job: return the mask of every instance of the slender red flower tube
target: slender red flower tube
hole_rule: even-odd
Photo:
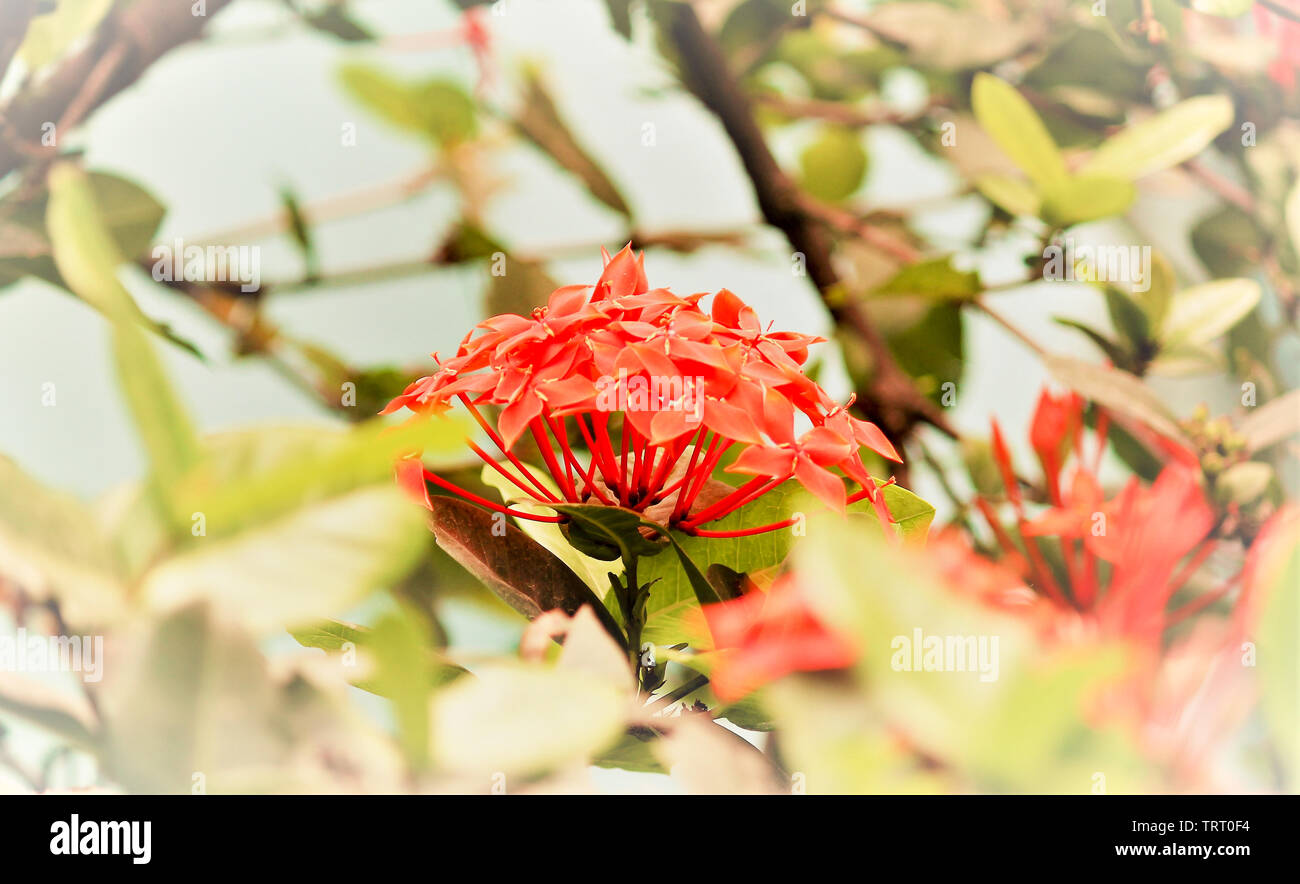
[[[701,526],[721,519],[792,478],[836,510],[858,499],[876,500],[876,487],[861,458],[863,446],[892,461],[900,461],[897,452],[876,425],[853,417],[802,370],[810,347],[823,339],[764,327],[754,310],[725,288],[714,295],[706,312],[702,294],[683,296],[648,285],[641,256],[628,247],[612,257],[602,251],[606,268],[594,286],[563,286],[529,316],[502,314],[483,320],[465,337],[453,358],[438,360],[440,370],[411,384],[385,408],[384,414],[406,409],[419,416],[442,413],[459,403],[466,407],[512,471],[472,440],[469,448],[518,488],[527,504],[584,503],[626,507],[666,526],[702,536],[740,536],[785,528],[789,521],[731,531],[711,531]],[[494,504],[418,467],[417,461],[400,469],[401,484],[428,505],[426,480],[469,501],[522,518],[557,520]],[[735,455],[725,470],[755,477],[737,489],[710,480],[727,455]],[[539,466],[526,465],[515,450],[524,437],[534,442]],[[495,407],[495,423],[486,406]]]

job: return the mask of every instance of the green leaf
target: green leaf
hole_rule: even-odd
[[[409,422],[395,426],[378,419],[345,430],[306,424],[265,427],[211,435],[202,441],[203,460],[172,493],[189,527],[192,513],[205,514],[207,538],[228,536],[265,523],[310,504],[321,502],[371,485],[391,486],[393,464],[401,455],[411,451],[446,452],[458,448],[468,427],[463,422],[443,419]]]
[[[25,473],[9,459],[0,456],[0,573],[40,599],[52,595],[62,603],[64,616],[73,623],[110,621],[124,607],[126,596],[121,556],[104,532],[95,513],[74,497],[43,485]]]
[[[690,559],[705,570],[716,563],[739,573],[752,573],[772,567],[784,561],[794,538],[789,530],[777,530],[747,537],[727,538],[703,538],[680,534],[674,535],[674,540]],[[646,609],[652,624],[658,612],[682,602],[694,606],[696,595],[688,576],[672,557],[660,557],[641,562],[639,577],[642,582],[652,583],[651,596]],[[787,482],[725,517],[706,526],[711,530],[733,531],[783,521],[791,517],[795,504],[797,483]]]
[[[251,639],[214,617],[200,605],[176,612],[151,627],[137,647],[124,648],[117,672],[105,682],[101,705],[110,724],[103,758],[108,777],[132,792],[190,794],[195,772],[204,774],[207,791],[238,791],[229,778],[241,770],[273,768],[288,761],[291,735],[276,718],[290,702],[270,679],[266,663]]]
[[[400,744],[409,762],[415,770],[423,770],[429,764],[431,684],[428,678],[420,675],[428,667],[427,650],[430,638],[421,632],[417,617],[406,611],[398,611],[385,616],[374,626],[368,648],[375,661],[373,681],[375,692],[388,698],[392,704]]]
[[[1127,210],[1134,200],[1136,192],[1132,183],[1121,178],[1096,175],[1084,175],[1067,178],[1044,185],[1042,189],[1042,216],[1048,223],[1058,227],[1066,227],[1120,214]]]
[[[1099,331],[1082,322],[1068,318],[1056,317],[1053,320],[1062,325],[1079,331],[1086,335],[1107,357],[1115,366],[1124,370],[1131,370],[1132,355],[1127,349],[1112,341]]]
[[[904,537],[922,539],[926,536],[935,516],[934,506],[909,490],[895,484],[882,486],[882,494],[897,531]]]
[[[1049,370],[1058,380],[1084,397],[1117,412],[1174,441],[1187,444],[1174,416],[1165,406],[1161,398],[1138,378],[1130,373],[1065,357],[1049,355],[1044,360]]]
[[[1104,142],[1080,170],[1082,176],[1108,176],[1131,180],[1178,164],[1196,156],[1234,121],[1234,108],[1230,98],[1220,95],[1202,95],[1191,98],[1121,131]]]
[[[314,648],[329,651],[339,651],[350,645],[358,647],[372,638],[373,632],[363,627],[336,620],[324,620],[290,631],[294,639],[303,647]]]
[[[993,75],[981,72],[976,75],[972,87],[972,108],[981,127],[993,138],[1012,161],[1041,189],[1067,179],[1066,164],[1055,143],[1031,105],[1009,84]]]
[[[556,504],[551,508],[570,517],[571,521],[562,526],[566,536],[583,554],[608,562],[616,558],[652,557],[663,551],[665,544],[649,540],[642,536],[639,529],[648,524],[639,513],[621,508],[592,504]]]
[[[60,59],[80,38],[89,34],[95,28],[112,6],[112,0],[58,0],[51,11],[32,19],[18,51],[18,57],[32,72]]]
[[[112,174],[91,171],[87,174],[95,202],[101,213],[101,219],[115,243],[120,254],[129,259],[143,256],[147,254],[166,211],[165,207],[151,194],[135,182]]]
[[[30,275],[64,288],[72,288],[61,276],[54,262],[46,227],[49,192],[44,189],[29,197],[20,190],[0,201],[7,218],[0,226],[3,241],[0,245],[0,287]],[[88,177],[103,224],[107,227],[120,255],[138,257],[146,255],[166,209],[150,194],[133,181],[103,172],[89,172]]]
[[[977,176],[974,181],[975,186],[985,198],[1012,216],[1037,216],[1041,203],[1041,198],[1032,186],[1019,179],[1008,176],[989,173]]]
[[[361,64],[347,64],[338,72],[344,88],[355,98],[376,114],[394,126],[426,137],[439,144],[448,145],[464,141],[472,137],[477,129],[476,109],[473,101],[457,83],[437,78],[420,82],[406,82],[374,68]]]
[[[1253,8],[1255,0],[1190,0],[1189,6],[1196,12],[1223,17],[1234,18],[1244,15]]]
[[[1300,540],[1293,520],[1287,532],[1278,538],[1276,547],[1261,564],[1259,582],[1254,591],[1262,594],[1263,600],[1257,644],[1257,662],[1262,690],[1261,705],[1281,760],[1289,773],[1290,787],[1293,791],[1300,782],[1300,656],[1298,652],[1297,631],[1300,627]]]
[[[1255,281],[1243,278],[1218,280],[1183,290],[1173,296],[1159,335],[1162,344],[1168,347],[1205,344],[1229,330],[1254,309],[1261,297],[1260,287]]]
[[[361,649],[371,650],[375,644],[386,641],[385,636],[378,630],[352,624],[337,620],[323,620],[304,627],[289,630],[293,638],[303,647],[320,649],[331,653]],[[424,635],[425,645],[420,668],[428,669],[428,682],[431,689],[436,689],[468,673],[466,669],[448,660],[435,648],[431,637]],[[380,679],[370,679],[351,682],[357,687],[380,696],[388,696],[390,686]],[[410,672],[419,672],[418,667]]]
[[[615,31],[625,38],[631,39],[631,16],[630,12],[631,0],[605,0],[605,4],[610,17],[610,22]]]
[[[625,731],[628,696],[608,679],[574,668],[495,664],[476,668],[474,679],[461,679],[436,694],[433,701],[433,752],[440,769],[462,776],[484,778],[496,773],[530,776],[585,762],[616,745]]]
[[[847,198],[857,191],[867,170],[868,160],[860,133],[855,129],[839,126],[825,126],[815,141],[803,150],[800,157],[801,185],[812,196],[827,202],[838,202]]]
[[[226,538],[205,538],[193,541],[188,550],[166,559],[143,575],[141,593],[148,605],[168,610],[204,598],[257,633],[313,623],[347,609],[365,595],[405,575],[424,553],[427,537],[421,513],[395,486],[381,484],[303,506],[286,516]]]
[[[888,281],[874,290],[873,295],[915,295],[936,299],[966,300],[978,296],[984,289],[977,271],[962,271],[953,267],[951,255],[912,264],[904,268]]]
[[[1094,770],[1126,771],[1132,750],[1116,742],[1116,735],[1098,731],[1087,719],[1088,697],[1118,673],[1123,658],[1101,646],[1055,652],[1041,646],[1026,621],[988,607],[944,584],[927,566],[923,548],[890,546],[876,533],[847,520],[826,517],[813,522],[795,555],[803,583],[822,619],[863,649],[855,669],[864,708],[860,718],[878,721],[986,789],[998,791],[1082,791]],[[944,647],[964,648],[961,660],[918,671],[913,664],[933,637]],[[782,682],[767,687],[778,727],[784,727]]]
[[[56,166],[49,175],[50,198],[47,210],[47,227],[58,269],[73,291],[113,320],[115,358],[119,381],[150,460],[160,498],[165,501],[168,491],[198,460],[199,452],[196,434],[140,322],[143,318],[130,295],[115,276],[123,260],[112,237],[102,223],[94,193],[85,174],[68,163]]]
[[[1150,339],[1150,325],[1147,315],[1140,306],[1125,294],[1108,286],[1104,291],[1107,309],[1112,324],[1127,343],[1130,351],[1135,353],[1148,346]]]
[[[872,33],[892,43],[899,43],[908,49],[910,59],[921,69],[936,68],[944,72],[989,66],[1014,55],[1033,38],[1034,28],[1029,18],[1013,19],[985,15],[977,8],[956,8],[940,2],[918,2],[913,0],[872,5],[869,16]]]
[[[1247,275],[1256,271],[1259,243],[1267,237],[1255,216],[1233,205],[1226,205],[1198,221],[1191,231],[1191,243],[1201,261],[1213,276],[1222,278]]]

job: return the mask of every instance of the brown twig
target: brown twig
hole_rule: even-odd
[[[71,109],[78,120],[133,83],[146,68],[171,49],[198,36],[213,15],[228,4],[231,0],[207,0],[207,16],[194,16],[191,3],[179,3],[174,0],[139,0],[111,12],[100,25],[88,46],[65,61],[36,88],[19,92],[2,111],[12,131],[27,140],[27,133],[39,132],[42,124],[64,119]],[[0,141],[0,177],[13,170],[27,158],[20,146],[8,138]],[[103,59],[117,55],[108,72],[100,73]],[[93,92],[89,99],[80,97]]]

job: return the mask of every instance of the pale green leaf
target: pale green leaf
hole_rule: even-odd
[[[1260,581],[1254,590],[1264,595],[1257,645],[1257,662],[1263,694],[1261,704],[1280,758],[1288,772],[1292,791],[1300,782],[1300,654],[1297,650],[1300,646],[1300,539],[1293,521],[1288,531],[1276,540],[1277,545],[1259,569]]]
[[[800,157],[801,184],[807,192],[821,200],[836,202],[846,199],[858,189],[867,170],[867,155],[859,132],[849,127],[828,126],[823,129],[818,138],[803,151]]]
[[[135,421],[135,425],[147,452],[160,495],[165,499],[170,489],[197,463],[199,456],[196,434],[141,323],[143,316],[115,275],[123,260],[112,237],[101,221],[100,211],[87,176],[69,163],[56,166],[49,174],[50,197],[47,209],[47,228],[59,272],[76,294],[101,311],[113,322],[113,347],[119,382]]]
[[[1206,344],[1227,331],[1253,310],[1260,300],[1261,292],[1259,284],[1252,280],[1239,278],[1219,280],[1182,290],[1173,296],[1159,335],[1162,344],[1170,346]]]
[[[81,38],[88,36],[112,6],[112,0],[59,0],[52,10],[31,20],[17,56],[32,72],[57,60]]]
[[[975,186],[985,198],[1012,216],[1037,216],[1042,201],[1035,189],[1022,180],[1008,176],[990,173],[980,175],[975,178]]]
[[[228,538],[199,538],[187,551],[166,560],[143,576],[141,592],[146,604],[155,609],[169,610],[204,598],[256,632],[310,624],[339,613],[370,592],[405,574],[424,551],[427,535],[421,512],[394,486],[380,486],[356,491],[303,508],[266,525]]]
[[[1300,432],[1300,390],[1294,390],[1253,409],[1241,423],[1237,432],[1244,438],[1248,452],[1263,450]]]
[[[1067,177],[1066,166],[1057,146],[1036,112],[1026,99],[1012,86],[995,76],[981,72],[975,77],[972,89],[972,108],[982,128],[994,139],[1004,152],[1040,188],[1061,181]]]
[[[1103,143],[1081,169],[1080,174],[1118,177],[1131,180],[1178,164],[1196,156],[1233,122],[1234,114],[1233,103],[1228,97],[1220,95],[1201,95],[1183,101],[1173,107],[1126,128]]]
[[[118,552],[104,532],[94,511],[71,496],[40,484],[7,458],[0,457],[0,574],[40,599],[51,595],[60,601],[69,622],[83,623],[111,619],[125,604],[122,563]]]
[[[432,746],[435,763],[448,774],[483,778],[495,773],[533,775],[588,761],[602,750],[614,745],[623,733],[630,708],[628,695],[608,680],[577,669],[503,664],[494,664],[475,669],[475,679],[463,678],[436,694],[433,700]]]
[[[1059,228],[1121,214],[1129,208],[1137,194],[1132,183],[1121,178],[1093,175],[1082,175],[1060,180],[1043,187],[1042,217],[1049,223]]]
[[[1084,397],[1127,417],[1174,441],[1186,442],[1175,417],[1166,407],[1160,397],[1138,378],[1127,372],[1066,357],[1048,355],[1044,360],[1049,370],[1058,380]]]

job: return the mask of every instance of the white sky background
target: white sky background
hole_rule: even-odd
[[[170,208],[157,240],[203,237],[261,219],[279,210],[278,188],[288,184],[304,204],[412,175],[428,161],[425,145],[388,127],[342,94],[335,73],[342,61],[365,60],[414,76],[442,71],[472,86],[477,73],[467,50],[457,49],[403,53],[350,46],[292,24],[278,3],[242,0],[214,21],[211,40],[166,55],[139,83],[98,112],[75,140],[87,148],[87,166],[135,179]],[[498,101],[514,67],[525,60],[539,64],[571,128],[621,188],[644,231],[752,228],[758,218],[749,186],[724,134],[708,113],[671,85],[643,29],[632,46],[608,28],[604,4],[594,0],[512,0],[503,16],[486,17],[494,42]],[[24,282],[0,294],[0,451],[43,480],[88,498],[140,475],[144,461],[112,379],[104,319],[80,302],[39,282]],[[481,315],[481,274],[452,269],[395,281],[282,296],[270,302],[270,318],[358,364],[409,364],[454,345]],[[504,183],[485,220],[510,247],[531,253],[563,248],[567,257],[550,268],[560,283],[593,283],[600,270],[598,245],[621,246],[619,219],[532,151],[498,149],[489,161]],[[185,400],[203,429],[218,430],[264,421],[332,418],[271,369],[255,361],[232,362],[224,353],[224,332],[193,305],[153,284],[142,272],[127,280],[142,306],[208,352],[209,365],[170,348],[165,357]],[[758,239],[763,253],[710,248],[690,256],[659,252],[646,256],[650,283],[688,292],[731,288],[779,328],[822,334],[829,322],[807,280],[791,276],[786,242],[770,230]],[[1045,375],[1039,360],[999,328],[972,314],[967,325],[967,371],[953,416],[959,428],[982,435],[996,414],[1012,440],[1020,440]],[[401,206],[322,226],[315,234],[326,272],[426,256],[457,216],[454,193],[437,188]],[[862,192],[866,205],[897,204],[951,192],[957,178],[894,129],[870,134],[871,170]],[[1100,299],[1073,285],[1057,284],[997,295],[994,304],[1052,351],[1096,358],[1083,336],[1052,323],[1052,315],[1070,315],[1107,327]],[[372,0],[355,6],[363,22],[386,34],[412,34],[456,26],[458,16],[451,2]],[[261,242],[263,279],[295,277],[302,264],[287,240]],[[1165,385],[1180,412],[1213,393],[1220,408],[1233,391],[1206,391],[1200,380]],[[961,206],[928,217],[926,229],[961,239],[971,210]],[[1173,209],[1193,220],[1188,204],[1163,197],[1143,200],[1135,214],[1160,220]],[[990,278],[1016,274],[1014,253],[979,256]],[[917,473],[916,490],[944,510],[946,505],[932,479]],[[349,121],[357,126],[357,146],[341,146],[341,126]],[[57,385],[57,407],[41,407],[42,383]],[[642,146],[643,124],[655,125],[656,145]],[[834,370],[829,382],[848,392]]]

